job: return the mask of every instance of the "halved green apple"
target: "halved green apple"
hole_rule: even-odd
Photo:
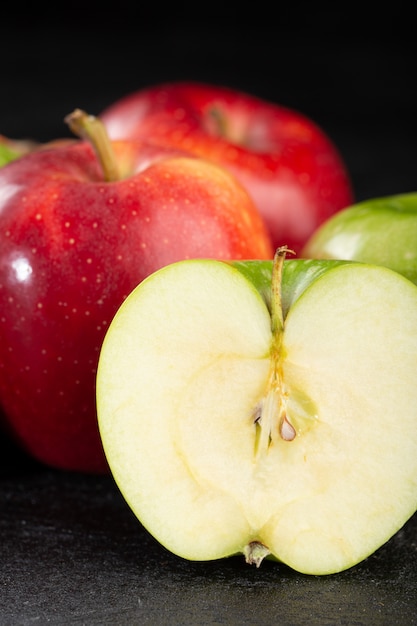
[[[97,379],[97,408],[102,441],[114,479],[138,519],[158,541],[175,554],[190,560],[212,560],[243,552],[248,562],[259,566],[265,556],[274,558],[302,573],[329,574],[349,568],[369,556],[401,528],[417,509],[417,287],[400,275],[384,267],[355,263],[284,260],[280,250],[273,263],[252,261],[233,264],[212,260],[190,260],[168,265],[143,281],[122,304],[109,329],[101,351]]]

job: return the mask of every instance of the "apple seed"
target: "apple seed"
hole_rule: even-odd
[[[289,421],[286,415],[282,417],[282,420],[280,426],[280,434],[282,438],[286,441],[291,441],[295,438],[296,434],[295,428],[292,425]]]

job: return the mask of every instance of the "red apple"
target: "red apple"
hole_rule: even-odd
[[[95,401],[95,378],[99,352],[105,332],[117,309],[133,288],[149,274],[175,260],[197,257],[208,257],[228,259],[271,258],[273,253],[269,238],[258,212],[248,194],[228,172],[200,159],[136,141],[105,142],[102,136],[95,151],[89,142],[81,140],[33,152],[0,169],[0,400],[9,427],[17,439],[31,455],[46,464],[65,469],[92,472],[108,471],[97,428]],[[78,113],[69,121],[73,128],[84,129],[94,119]]]
[[[225,167],[237,177],[253,197],[269,229],[275,248],[285,244],[297,252],[316,228],[332,214],[353,202],[353,192],[345,164],[332,141],[313,121],[295,111],[238,91],[223,87],[195,83],[180,82],[153,86],[132,93],[117,101],[103,112],[101,117],[111,137],[119,139],[136,137],[153,140],[184,149]]]

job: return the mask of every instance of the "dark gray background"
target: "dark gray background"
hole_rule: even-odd
[[[247,8],[205,4],[145,7],[122,1],[112,5],[97,4],[44,6],[36,3],[2,7],[1,38],[3,53],[0,80],[0,133],[16,138],[29,137],[44,141],[68,134],[62,119],[77,106],[96,114],[117,98],[143,86],[168,80],[192,79],[228,85],[297,109],[313,118],[332,137],[349,167],[357,199],[413,191],[417,188],[416,51],[412,16],[400,3],[372,13],[334,3],[325,9],[279,4],[273,12],[270,6],[255,2]],[[215,624],[408,625],[417,624],[417,522],[416,515],[390,542],[362,564],[342,574],[323,578],[301,576],[278,564],[266,563],[258,570],[245,566],[241,558],[211,563],[187,563],[171,555],[153,541],[133,517],[110,479],[62,472],[39,466],[5,440],[0,443],[0,624]]]
[[[278,3],[275,13],[267,3],[238,7],[172,3],[163,7],[123,1],[109,7],[94,1],[84,5],[44,6],[40,3],[8,7],[9,17],[2,17],[1,41],[4,52],[1,75],[0,132],[10,136],[31,136],[39,140],[46,140],[68,133],[62,119],[77,106],[96,114],[119,97],[140,87],[168,80],[192,79],[228,85],[299,110],[313,118],[335,141],[348,164],[358,199],[411,190],[415,187],[417,155],[417,128],[416,47],[413,16],[401,1],[371,12],[335,3],[323,8],[302,3]]]

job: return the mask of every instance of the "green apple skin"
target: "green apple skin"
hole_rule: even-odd
[[[6,164],[14,159],[17,155],[7,146],[0,143],[0,167],[4,166]]]
[[[388,267],[403,275],[413,282],[417,284],[417,193],[412,192],[367,200],[341,210],[321,225],[307,242],[301,252],[301,256],[310,258],[354,260]]]
[[[3,135],[0,135],[0,167],[2,167],[35,149],[38,145],[37,143],[31,140],[17,140],[11,139]]]
[[[335,259],[327,260],[306,259],[289,259],[284,262],[281,289],[282,307],[284,320],[290,308],[301,295],[309,285],[317,279],[323,274],[333,268],[349,262]],[[271,310],[271,283],[273,260],[261,260],[254,262],[250,260],[248,261],[234,261],[230,263],[242,273],[261,295],[269,310]]]
[[[20,156],[19,152],[18,152],[14,150],[5,143],[4,144],[1,140],[0,143],[0,168]]]
[[[272,330],[271,300],[272,261],[225,262],[201,259],[170,264],[147,278],[131,293],[115,315],[102,345],[97,376],[97,410],[102,443],[116,484],[142,525],[167,549],[184,559],[202,561],[244,554],[248,563],[260,564],[265,557],[276,560],[303,574],[331,575],[357,565],[390,539],[417,510],[417,291],[417,286],[389,268],[350,261],[289,259],[282,267],[282,310],[284,322],[278,344]],[[275,405],[284,406],[294,433],[290,438],[276,421]],[[277,344],[279,389],[268,385]]]

